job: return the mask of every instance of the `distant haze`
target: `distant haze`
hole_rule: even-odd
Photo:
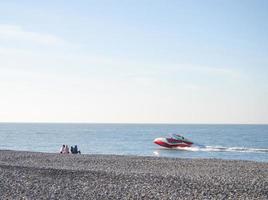
[[[55,1],[11,0],[13,1],[0,1],[0,122],[91,122],[132,123],[268,123],[268,0],[242,0],[166,1],[151,0],[145,1],[115,1],[105,0],[85,1]]]

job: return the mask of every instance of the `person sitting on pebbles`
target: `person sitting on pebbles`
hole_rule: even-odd
[[[60,150],[60,153],[63,154],[69,154],[69,149],[68,145],[65,145],[63,144]]]
[[[74,154],[81,154],[81,153],[80,149],[79,151],[77,146],[76,144],[73,148],[71,145],[71,153]]]
[[[65,147],[64,143],[60,149],[60,153],[62,154],[65,148]]]

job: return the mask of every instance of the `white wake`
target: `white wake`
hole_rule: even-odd
[[[179,150],[190,151],[196,151],[213,152],[237,152],[254,153],[268,153],[268,149],[264,148],[256,148],[238,147],[230,147],[214,146],[210,146],[194,145],[196,146],[189,147],[179,148],[181,147],[175,148]]]

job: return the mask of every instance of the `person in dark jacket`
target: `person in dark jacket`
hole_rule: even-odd
[[[76,154],[81,154],[81,153],[80,149],[79,151],[77,145],[75,145],[73,149],[73,153]]]

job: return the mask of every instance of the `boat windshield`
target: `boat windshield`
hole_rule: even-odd
[[[182,136],[178,134],[173,134],[170,136],[174,139],[179,140],[183,140],[186,139]]]

